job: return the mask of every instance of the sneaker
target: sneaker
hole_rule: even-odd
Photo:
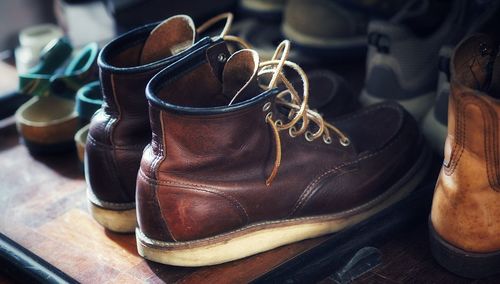
[[[435,103],[425,116],[422,122],[422,131],[435,152],[442,156],[444,152],[444,146],[447,133],[448,105],[448,99],[450,90],[449,76],[450,78],[449,64],[454,45],[444,46],[440,49],[438,64],[439,70],[437,92],[437,97]],[[491,26],[497,26],[497,24],[488,22],[497,16],[500,6],[500,1],[470,1],[467,14],[467,18],[470,19],[470,23],[466,25],[467,27],[465,34],[469,35],[481,30],[487,29]]]
[[[429,225],[432,252],[438,263],[455,274],[469,278],[483,278],[500,274],[500,168],[498,163],[500,155],[499,139],[500,103],[500,74],[499,43],[483,35],[476,35],[465,40],[457,47],[451,62],[451,91],[449,107],[448,134],[446,141],[443,166],[436,185]]]
[[[453,50],[452,46],[445,46],[440,49],[438,62],[439,69],[437,93],[436,101],[424,118],[422,122],[422,131],[429,144],[439,156],[444,154],[444,144],[447,134],[448,110],[448,101],[450,90],[450,70],[449,68],[450,60]]]
[[[105,46],[99,55],[98,62],[100,73],[100,80],[104,102],[103,106],[92,118],[88,135],[85,154],[85,172],[88,189],[88,198],[90,211],[95,220],[109,230],[117,232],[133,232],[136,226],[135,193],[136,179],[143,150],[151,139],[147,100],[144,93],[145,87],[150,78],[164,68],[212,39],[206,37],[196,42],[197,32],[191,17],[179,14],[160,23],[151,24],[131,31],[115,39]],[[223,32],[228,30],[232,19],[232,14],[223,14],[202,25],[197,31],[203,30],[219,20],[226,19],[226,25]],[[209,60],[218,60],[216,57]]]
[[[368,21],[371,17],[386,17],[391,14],[393,9],[401,6],[405,2],[401,0],[381,1],[347,1],[313,0],[304,1],[300,0],[290,0],[285,9],[284,18],[282,25],[282,31],[285,37],[293,42],[302,53],[316,57],[323,58],[341,59],[355,57],[364,57],[367,48],[366,33],[366,29]]]
[[[438,66],[439,50],[443,45],[457,41],[464,35],[464,30],[457,27],[463,27],[468,2],[464,0],[452,1],[425,1],[415,0],[409,2],[406,7],[399,12],[389,21],[371,21],[368,28],[368,37],[369,47],[367,61],[367,72],[365,86],[360,98],[363,105],[367,105],[388,100],[396,101],[405,107],[418,121],[424,116],[435,102],[438,73]],[[444,9],[450,10],[445,18],[441,14]]]
[[[414,119],[395,103],[380,104],[330,122],[308,107],[308,78],[298,65],[286,61],[290,43],[286,41],[279,46],[273,61],[260,62],[257,52],[249,49],[238,50],[225,61],[214,62],[207,60],[208,45],[193,52],[163,70],[150,81],[146,91],[150,106],[152,141],[144,150],[137,182],[138,227],[136,235],[139,254],[152,261],[179,266],[200,266],[217,264],[246,257],[287,244],[336,232],[370,217],[411,193],[424,177],[430,160]],[[295,89],[282,72],[285,67],[288,72],[297,72],[303,81],[303,88]],[[268,79],[268,74],[272,77],[268,84],[259,83],[260,78]],[[282,82],[287,88],[275,88]]]

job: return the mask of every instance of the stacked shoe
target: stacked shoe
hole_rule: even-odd
[[[330,122],[308,107],[308,78],[299,66],[286,60],[290,45],[286,40],[279,47],[271,61],[260,62],[256,51],[245,49],[235,52],[225,61],[212,61],[210,54],[214,47],[225,42],[206,43],[160,72],[149,82],[146,93],[150,106],[152,141],[144,150],[137,182],[137,204],[138,226],[136,234],[139,253],[146,258],[161,263],[184,266],[197,266],[215,264],[238,259],[290,243],[338,231],[364,220],[410,194],[424,177],[429,160],[415,120],[395,103],[380,104]],[[285,68],[298,73],[303,82],[300,94],[281,72]],[[264,87],[258,80],[269,76],[271,80]],[[280,81],[286,88],[277,88]]]
[[[95,81],[85,85],[79,89],[76,95],[76,102],[75,109],[77,114],[79,118],[79,122],[82,127],[75,133],[74,140],[75,140],[78,157],[81,163],[85,162],[84,161],[84,155],[85,149],[88,133],[90,126],[89,122],[96,111],[101,108],[103,102],[102,99],[102,94],[99,81]]]
[[[45,49],[41,57],[41,62],[27,73],[20,74],[20,92],[34,97],[19,108],[16,113],[16,124],[22,140],[30,152],[35,154],[62,152],[75,148],[74,136],[79,127],[78,115],[75,111],[75,94],[81,86],[96,79],[95,64],[98,51],[97,44],[92,43],[85,46],[73,56],[71,56],[72,48],[66,38],[52,41]]]
[[[439,155],[443,155],[445,142],[447,134],[448,102],[450,83],[449,85],[450,75],[450,59],[454,45],[445,45],[440,49],[439,54],[438,66],[439,70],[437,90],[435,103],[425,116],[422,122],[422,130],[429,143]],[[488,30],[490,26],[496,26],[497,24],[489,22],[497,17],[500,9],[500,2],[496,1],[470,1],[467,11],[467,20],[463,30],[465,35],[469,35],[482,30]]]
[[[499,43],[484,35],[477,35],[464,40],[457,48],[451,61],[451,91],[448,114],[448,135],[446,141],[443,165],[436,185],[429,225],[432,252],[439,263],[450,271],[462,276],[472,278],[481,278],[500,273],[500,149],[499,145],[500,135],[500,74]]]
[[[443,46],[440,50],[438,64],[439,69],[437,89],[436,95],[437,96],[434,104],[425,116],[422,122],[422,131],[428,142],[439,156],[444,153],[444,144],[447,134],[448,106],[448,102],[450,90],[450,62],[453,49],[451,46]]]
[[[456,28],[463,26],[467,4],[465,0],[453,1],[410,1],[410,3],[389,21],[371,21],[368,28],[368,38],[369,46],[367,62],[367,73],[365,87],[360,97],[362,104],[367,105],[387,100],[396,101],[406,108],[417,120],[421,119],[431,107],[435,100],[435,93],[438,74],[438,64],[439,50],[444,44],[458,41],[463,34],[462,29]],[[442,10],[450,9],[447,16],[442,18]]]
[[[327,0],[310,0],[306,1],[298,0],[290,0],[286,6],[282,26],[282,31],[285,37],[290,40],[306,54],[313,54],[317,57],[339,59],[358,57],[362,57],[365,55],[367,46],[366,35],[366,29],[369,19],[373,17],[380,18],[386,18],[393,14],[395,10],[402,6],[405,1],[400,0],[380,1],[351,1],[339,0],[335,1]]]
[[[144,148],[151,140],[151,131],[148,113],[148,105],[144,92],[147,82],[162,69],[211,40],[207,36],[196,43],[197,33],[192,20],[187,16],[182,15],[172,17],[160,23],[151,24],[131,31],[117,38],[104,47],[98,57],[99,72],[104,101],[103,107],[94,115],[91,121],[85,152],[86,158],[85,169],[88,191],[89,207],[94,218],[105,227],[115,232],[133,232],[136,226],[135,197],[136,178]],[[199,33],[220,19],[228,19],[222,34],[227,31],[232,20],[232,14],[222,14],[198,28]],[[216,62],[228,58],[219,51],[220,47],[214,44],[209,60]]]

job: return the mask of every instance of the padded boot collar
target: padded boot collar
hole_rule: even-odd
[[[228,106],[204,107],[197,107],[183,106],[172,104],[158,97],[157,94],[160,90],[178,78],[186,74],[190,71],[203,64],[207,63],[206,53],[209,48],[223,42],[220,38],[212,43],[208,42],[200,42],[192,48],[190,53],[183,58],[170,65],[153,77],[146,87],[146,95],[150,103],[164,110],[182,114],[195,115],[210,115],[226,113],[236,111],[247,108],[265,100],[270,97],[275,95],[280,91],[277,88],[262,92],[262,93],[247,100]]]

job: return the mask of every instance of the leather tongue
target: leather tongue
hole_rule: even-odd
[[[144,44],[140,58],[140,64],[146,64],[174,55],[193,45],[196,34],[196,30],[193,21],[189,16],[183,15],[179,15],[168,18],[153,29]]]
[[[229,101],[230,99],[229,105],[246,100],[260,93],[260,90],[257,78],[257,73],[259,65],[259,57],[256,51],[248,49],[242,49],[231,55],[225,64],[222,76],[223,94]]]

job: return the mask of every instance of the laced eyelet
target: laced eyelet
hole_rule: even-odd
[[[324,143],[329,144],[333,143],[332,142],[332,141],[331,137],[327,136],[329,137],[326,136],[323,136],[323,139]]]
[[[282,121],[278,119],[278,120],[275,121],[275,125],[279,127],[280,127],[284,124],[283,123]]]
[[[222,63],[226,62],[227,59],[225,54],[221,53],[217,56],[217,60],[221,63]]]
[[[297,136],[294,132],[296,132],[296,129],[293,125],[290,129],[289,127],[289,131],[288,131],[290,136],[293,138]]]
[[[339,140],[340,144],[345,147],[350,145],[350,140],[347,138],[342,138],[340,139]]]
[[[305,136],[305,139],[309,142],[315,141],[314,140],[312,136],[312,133],[309,131],[307,131],[304,136]]]
[[[270,110],[271,106],[271,102],[266,102],[268,103],[265,103],[262,109],[263,112],[265,112],[269,110]]]
[[[267,113],[267,114],[265,118],[265,121],[268,122],[268,119],[272,118],[272,112],[271,112]]]

